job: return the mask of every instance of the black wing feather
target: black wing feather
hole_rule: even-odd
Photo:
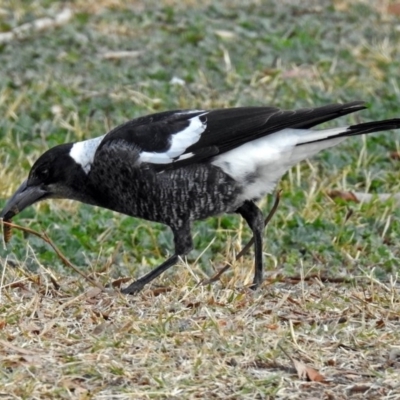
[[[199,118],[205,118],[206,128],[197,142],[188,147],[181,157],[171,164],[152,164],[156,170],[174,169],[187,165],[206,161],[214,156],[231,150],[251,141],[268,135],[286,128],[307,129],[347,114],[367,108],[361,100],[344,104],[332,104],[316,108],[310,108],[294,110],[283,110],[273,107],[244,107],[212,110],[206,111],[176,110],[159,113],[135,119],[119,126],[108,133],[100,145],[98,150],[105,144],[118,139],[136,146],[147,152],[163,152],[169,149],[172,135],[177,133],[189,126],[191,118],[205,114]],[[187,159],[183,156],[187,154]]]
[[[301,129],[308,129],[314,126],[353,112],[365,109],[364,102],[358,102],[343,104],[334,104],[316,108],[302,109],[292,111],[275,108],[253,107],[255,108],[236,108],[211,110],[207,115],[207,129],[202,135],[199,141],[188,148],[186,152],[193,152],[198,148],[217,145],[221,153],[231,150],[245,143],[268,135],[286,128]]]
[[[131,120],[111,130],[105,137],[99,147],[103,146],[105,143],[116,140],[123,140],[128,143],[131,143],[139,147],[144,151],[149,152],[163,152],[168,150],[170,146],[171,135],[179,132],[189,126],[190,119],[204,113],[201,109],[197,112],[188,112],[189,110],[173,110],[150,115]]]

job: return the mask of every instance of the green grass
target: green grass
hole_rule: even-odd
[[[196,288],[196,283],[232,259],[251,234],[237,216],[223,216],[194,224],[195,248],[185,261],[156,281],[172,289],[153,298],[151,290],[131,299],[113,293],[86,295],[88,284],[65,267],[43,240],[16,231],[9,245],[0,249],[3,271],[0,310],[0,390],[12,398],[214,398],[247,399],[324,397],[383,398],[399,395],[398,364],[389,357],[400,342],[397,323],[399,313],[397,276],[399,253],[400,212],[394,201],[359,204],[330,199],[327,193],[333,189],[375,193],[399,193],[399,163],[388,155],[399,148],[398,132],[389,132],[350,140],[292,169],[278,186],[283,190],[281,204],[266,233],[265,256],[268,283],[254,295],[240,288],[252,278],[251,256],[239,262],[214,285]],[[366,100],[371,108],[343,119],[351,123],[399,116],[400,92],[397,80],[400,66],[398,18],[377,8],[372,1],[345,2],[173,1],[154,2],[103,0],[91,5],[79,0],[69,3],[74,13],[69,23],[0,44],[1,71],[0,88],[0,207],[26,176],[32,163],[43,151],[57,144],[97,136],[128,119],[166,109],[266,105],[294,108],[322,105],[332,102]],[[26,209],[14,222],[47,233],[69,260],[104,284],[123,276],[137,277],[157,265],[172,249],[172,237],[165,227],[68,201],[54,201]],[[62,10],[63,1],[6,2],[0,10],[0,33]],[[287,358],[277,347],[280,342],[293,357],[308,362],[333,381],[325,385],[300,381]],[[135,51],[132,57],[116,59],[104,56],[113,51]],[[372,386],[365,392],[350,388],[361,383]],[[266,213],[271,206],[272,197],[261,204]],[[174,76],[185,81],[184,85],[170,84]],[[332,281],[323,283],[312,276],[331,277]],[[53,288],[50,275],[61,285],[60,291]]]

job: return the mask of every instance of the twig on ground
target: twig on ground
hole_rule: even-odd
[[[3,225],[6,227],[13,228],[20,230],[29,234],[35,235],[50,245],[57,255],[61,260],[63,264],[72,269],[93,285],[102,290],[104,290],[103,286],[99,283],[85,275],[80,269],[71,263],[62,253],[51,240],[46,233],[42,234],[32,229],[15,224],[8,221],[3,221]]]
[[[40,31],[62,25],[67,23],[71,18],[73,14],[72,9],[66,8],[61,11],[56,15],[52,18],[46,17],[37,19],[31,22],[23,24],[15,28],[8,32],[0,32],[0,44],[9,42],[15,39],[21,39],[25,38],[29,36],[31,32]]]
[[[100,57],[107,60],[114,60],[126,58],[136,58],[143,54],[143,52],[141,51],[110,51],[100,54]]]

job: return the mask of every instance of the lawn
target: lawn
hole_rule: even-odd
[[[400,132],[393,131],[349,139],[343,144],[293,168],[280,182],[281,204],[265,232],[266,283],[256,293],[245,287],[251,282],[253,270],[252,253],[235,262],[235,256],[251,236],[246,224],[237,216],[223,216],[196,223],[193,230],[195,251],[137,296],[123,296],[114,289],[101,290],[69,268],[43,239],[14,229],[10,242],[0,246],[0,397],[10,399],[388,399],[400,398],[400,347],[399,256],[400,212],[397,199],[382,200],[379,195],[400,193]],[[207,1],[128,1],[116,0],[82,1],[5,1],[0,8],[0,208],[26,176],[32,163],[43,151],[57,144],[98,136],[128,119],[167,109],[272,105],[284,108],[299,108],[364,99],[370,108],[328,126],[399,117],[400,3],[388,1]],[[172,236],[166,227],[69,201],[51,201],[29,208],[13,220],[17,224],[46,234],[66,258],[100,286],[124,284],[159,264],[172,250]],[[215,283],[200,285],[228,262],[233,266]],[[371,201],[352,202],[350,192],[373,195]],[[274,195],[261,202],[265,215],[273,207]],[[342,196],[331,198],[332,191],[339,191]]]

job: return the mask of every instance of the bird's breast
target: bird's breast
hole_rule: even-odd
[[[161,172],[157,172],[148,165],[132,168],[122,163],[116,168],[106,168],[99,173],[90,175],[91,184],[102,206],[125,214],[171,225],[179,224],[179,221],[197,220],[227,212],[233,212],[238,206],[237,202],[241,189],[233,179],[219,168],[210,164],[199,164]]]

